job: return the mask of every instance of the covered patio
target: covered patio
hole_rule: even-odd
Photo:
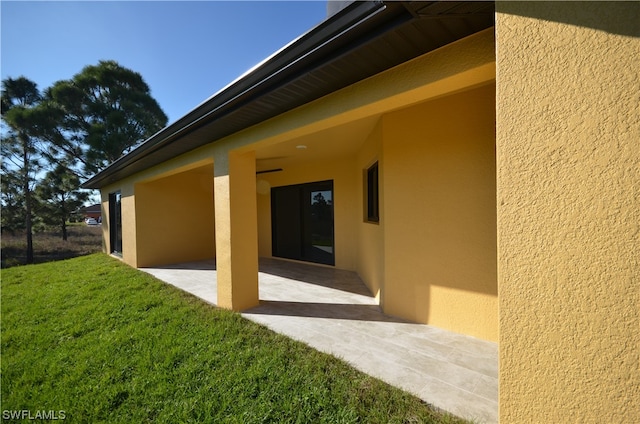
[[[429,403],[459,416],[479,422],[493,423],[498,421],[498,345],[494,343],[454,333],[427,325],[417,324],[383,314],[375,299],[356,273],[327,267],[269,258],[259,258],[259,288],[260,306],[244,311],[242,315],[275,331],[305,343],[319,350],[343,359],[359,370],[412,393]],[[190,293],[212,304],[217,305],[216,264],[213,260],[141,269],[160,279]]]

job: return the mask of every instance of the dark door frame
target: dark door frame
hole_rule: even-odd
[[[272,238],[272,256],[331,265],[335,265],[335,251],[333,187],[333,180],[325,180],[316,182],[276,187],[271,188]],[[326,191],[330,193],[326,199]]]
[[[121,192],[117,191],[109,194],[109,225],[110,247],[110,253],[118,256],[122,256],[122,223],[121,200]]]

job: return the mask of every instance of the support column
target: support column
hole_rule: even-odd
[[[243,154],[229,153],[225,151],[214,155],[215,238],[216,242],[217,288],[217,302],[220,307],[237,311],[244,310],[259,305],[258,288],[258,264],[257,215],[255,169],[255,153],[251,152]]]

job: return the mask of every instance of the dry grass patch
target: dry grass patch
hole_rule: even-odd
[[[68,241],[62,240],[60,231],[44,231],[34,233],[33,238],[35,263],[41,263],[71,258],[100,252],[102,248],[102,226],[89,226],[81,224],[71,224],[68,228]],[[26,237],[23,231],[13,233],[4,231],[1,238],[1,267],[5,268],[26,264]]]

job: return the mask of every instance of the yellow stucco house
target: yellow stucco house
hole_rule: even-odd
[[[502,422],[640,422],[640,250],[640,2],[363,2],[348,5],[86,182],[84,186],[101,190],[105,251],[119,255],[130,266],[141,267],[217,258],[219,305],[239,311],[258,304],[258,257],[278,257],[356,271],[386,313],[499,343],[499,415]]]

